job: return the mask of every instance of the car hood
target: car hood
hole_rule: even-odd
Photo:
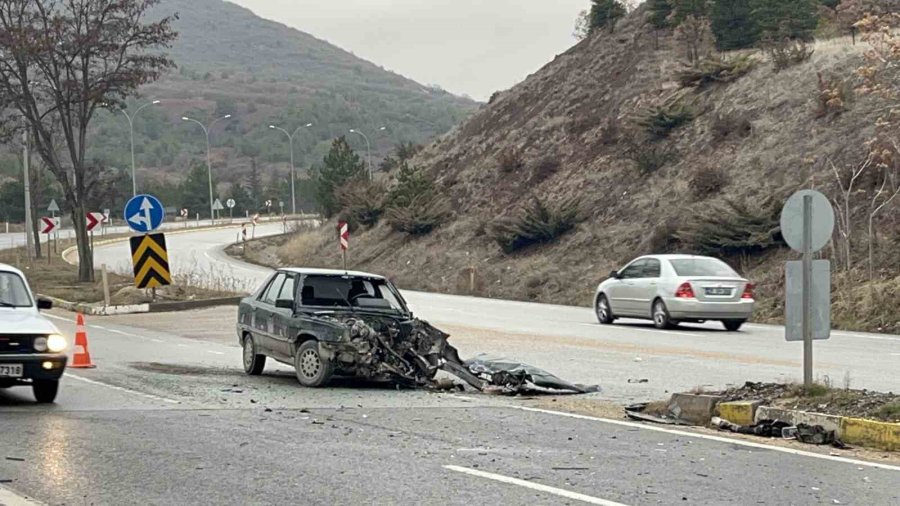
[[[59,332],[56,326],[35,310],[22,308],[18,309],[6,308],[0,308],[0,334],[50,334]]]

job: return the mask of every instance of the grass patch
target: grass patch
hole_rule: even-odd
[[[895,402],[888,404],[884,405],[876,412],[879,417],[885,419],[900,419],[900,402]]]
[[[676,129],[691,122],[695,117],[694,111],[687,105],[679,102],[674,104],[652,108],[645,113],[644,117],[639,120],[638,124],[645,129],[650,136],[655,139],[662,139],[667,137]]]
[[[491,232],[499,246],[507,254],[516,252],[536,244],[546,244],[554,242],[560,237],[572,230],[581,220],[580,204],[574,200],[565,201],[555,206],[550,205],[538,198],[534,198],[530,206],[524,208],[518,216],[502,218],[491,225]]]

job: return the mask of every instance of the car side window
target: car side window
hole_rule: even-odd
[[[294,301],[295,277],[293,276],[287,276],[278,295],[277,300],[287,300]]]
[[[643,277],[643,271],[646,260],[639,260],[626,267],[620,274],[620,279],[634,279],[638,278]]]
[[[661,275],[661,262],[657,259],[648,259],[645,264],[642,277],[647,278],[659,278]]]
[[[284,283],[286,276],[284,273],[279,273],[273,280],[261,300],[264,303],[274,306],[278,295]]]

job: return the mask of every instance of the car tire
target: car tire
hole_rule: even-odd
[[[34,397],[38,403],[45,404],[53,403],[57,395],[59,386],[59,380],[34,380],[32,385]]]
[[[722,323],[726,330],[730,332],[735,332],[739,330],[746,321],[747,320],[724,320]]]
[[[261,374],[265,366],[266,360],[266,355],[258,354],[255,342],[252,336],[248,334],[244,337],[243,344],[243,364],[246,375],[256,376]]]
[[[298,380],[303,386],[316,388],[324,386],[330,381],[333,373],[333,364],[329,361],[322,358],[319,352],[319,343],[314,340],[308,340],[301,344],[294,358],[294,363],[296,375]]]
[[[608,325],[609,324],[613,324],[615,320],[615,316],[613,315],[611,307],[606,296],[601,294],[597,298],[595,302],[595,314],[600,324]]]
[[[660,298],[653,302],[652,311],[653,324],[658,329],[667,329],[672,328],[675,324],[675,322],[671,320],[669,313],[665,304]]]

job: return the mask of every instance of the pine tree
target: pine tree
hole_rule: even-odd
[[[606,28],[612,33],[618,20],[625,16],[627,12],[625,6],[618,0],[592,0],[592,6],[589,14],[590,18],[590,30],[592,31],[601,28]]]
[[[759,41],[760,31],[753,13],[752,0],[714,0],[710,13],[711,23],[711,28],[715,38],[717,49],[725,51],[752,47]]]
[[[672,6],[669,0],[648,0],[647,3],[648,9],[650,14],[649,19],[650,22],[655,28],[660,29],[670,26],[669,17],[672,12]]]
[[[752,0],[753,15],[764,39],[772,41],[789,40],[799,40],[808,41],[813,39],[814,33],[819,21],[818,4],[816,0]]]
[[[343,136],[333,141],[331,149],[323,161],[324,165],[316,169],[314,178],[317,202],[322,212],[326,217],[330,217],[340,211],[338,202],[335,195],[335,191],[353,178],[365,177],[365,167],[360,158],[350,147]]]

